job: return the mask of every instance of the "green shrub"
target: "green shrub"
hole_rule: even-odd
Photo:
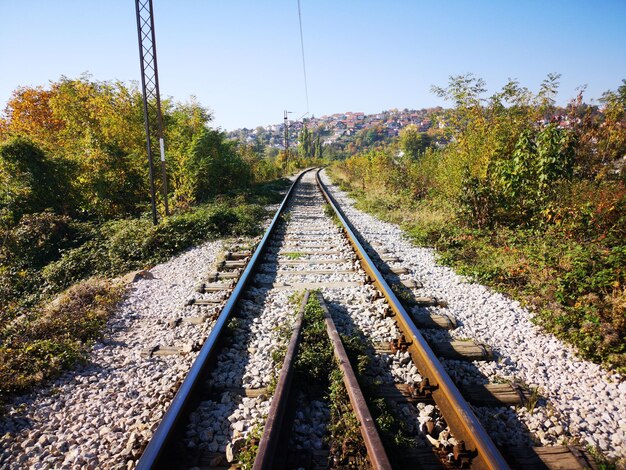
[[[0,208],[5,208],[16,221],[21,215],[40,212],[50,209],[60,213],[64,213],[68,201],[71,197],[70,185],[65,166],[50,157],[36,144],[27,138],[18,136],[3,142],[0,146]]]
[[[51,212],[41,212],[43,213],[27,214],[22,217],[16,226],[4,233],[4,242],[0,257],[3,264],[33,268],[37,269],[58,258],[62,250],[72,245],[77,235],[76,230],[72,223],[72,219],[67,216],[58,215]]]
[[[79,247],[65,251],[59,259],[47,265],[41,273],[47,292],[57,292],[82,279],[95,275],[104,275],[115,276],[136,269],[143,269],[166,260],[181,251],[204,241],[227,235],[257,235],[260,230],[259,221],[267,214],[263,208],[253,205],[243,205],[231,207],[223,203],[213,205],[202,206],[186,213],[173,215],[161,221],[156,227],[147,219],[124,219],[104,224],[99,234]]]
[[[151,221],[144,219],[123,219],[106,224],[103,230],[102,239],[98,241],[101,248],[100,252],[108,258],[108,265],[99,264],[101,269],[105,272],[113,271],[116,272],[124,272],[134,269],[144,261],[149,259],[154,255],[150,251],[148,244],[154,237],[154,233],[156,230]]]
[[[107,252],[100,239],[95,239],[87,242],[79,247],[64,252],[60,259],[49,264],[41,271],[41,276],[44,286],[45,292],[52,293],[58,292],[83,279],[99,273],[106,273],[109,269],[109,260],[107,256]]]

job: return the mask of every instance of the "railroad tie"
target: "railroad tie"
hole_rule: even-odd
[[[245,251],[235,252],[227,251],[225,255],[224,254],[224,259],[229,261],[232,260],[238,260],[247,259],[253,254],[249,251]]]
[[[447,359],[455,359],[472,361],[477,360],[483,361],[493,359],[492,351],[488,346],[471,341],[461,341],[435,342],[429,343],[431,347],[437,356]],[[394,354],[398,350],[403,351],[408,349],[411,343],[402,342],[400,338],[390,343],[379,343],[375,344],[375,350],[381,353]],[[392,343],[397,342],[397,344]]]
[[[223,298],[217,299],[198,299],[192,298],[187,301],[185,305],[188,306],[214,306],[223,302],[224,300]]]
[[[183,324],[196,325],[200,325],[204,324],[209,320],[214,320],[217,316],[217,312],[215,312],[211,315],[207,315],[188,317],[179,317],[168,321],[168,326],[172,328],[178,327]]]
[[[231,290],[234,287],[232,282],[223,283],[219,282],[212,282],[210,283],[201,283],[196,287],[196,291],[200,293],[219,292]]]
[[[217,271],[208,273],[205,278],[209,282],[217,282],[223,280],[230,280],[237,279],[240,275],[240,270],[236,270],[228,272],[221,272]]]
[[[189,343],[179,346],[174,346],[156,345],[150,348],[147,348],[140,353],[141,357],[148,358],[159,356],[177,355],[182,354],[187,354],[199,350],[200,345],[196,343]]]
[[[597,469],[598,467],[594,459],[588,452],[573,446],[548,446],[544,447],[507,447],[504,451],[505,455],[514,468],[524,468],[533,469],[537,468],[560,469],[576,470],[591,469]]]
[[[417,327],[425,329],[443,329],[450,330],[456,328],[456,322],[446,315],[437,314],[428,312],[426,313],[415,314],[411,312],[411,317],[416,325]]]
[[[438,356],[450,359],[456,359],[473,361],[476,360],[480,361],[491,360],[493,359],[493,351],[487,346],[472,340],[468,341],[432,342],[431,347]]]
[[[239,260],[225,260],[221,263],[218,265],[220,269],[227,270],[233,270],[242,269],[246,267],[248,260],[246,259],[241,259]]]

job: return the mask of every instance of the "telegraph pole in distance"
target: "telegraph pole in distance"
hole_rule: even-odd
[[[152,0],[135,0],[140,60],[142,91],[148,155],[151,193],[152,214],[153,224],[157,224],[156,200],[154,178],[154,166],[152,153],[150,116],[149,107],[156,107],[157,125],[157,131],[159,142],[162,177],[162,186],[165,214],[169,216],[167,178],[164,145],[164,129],[161,109],[154,24]]]
[[[289,145],[288,124],[288,115],[292,112],[285,110],[284,113],[284,142],[285,154],[287,161],[289,157]]]

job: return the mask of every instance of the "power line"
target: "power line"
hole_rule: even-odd
[[[304,77],[304,81],[307,110],[307,115],[309,112],[309,98],[308,93],[307,74],[306,70],[305,57],[303,35],[300,0],[297,1],[298,5],[299,25],[300,30],[301,48],[303,69]]]

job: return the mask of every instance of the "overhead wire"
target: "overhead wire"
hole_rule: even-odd
[[[301,48],[302,60],[304,79],[304,83],[306,102],[306,106],[307,114],[309,114],[309,104],[308,85],[306,67],[305,59],[304,42],[303,37],[302,18],[300,0],[297,0],[298,8],[299,24],[300,32]]]

